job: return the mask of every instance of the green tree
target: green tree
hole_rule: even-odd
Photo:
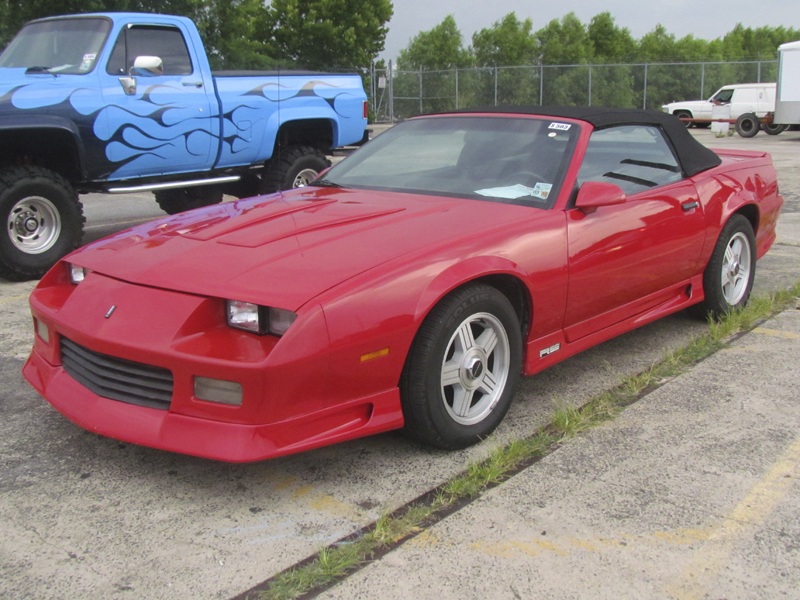
[[[627,28],[618,27],[609,11],[593,16],[587,27],[587,35],[592,47],[592,63],[608,64],[633,62],[636,54],[636,42]],[[634,70],[628,65],[592,67],[592,78],[591,103],[595,105],[622,107],[634,107],[636,103],[634,88]]]
[[[543,65],[588,65],[593,55],[592,43],[585,27],[574,13],[569,13],[560,20],[554,19],[549,24],[535,33],[539,43]],[[543,104],[566,105],[585,105],[589,103],[589,66],[570,66],[543,69]]]
[[[535,102],[538,97],[540,70],[535,66],[539,60],[538,42],[532,31],[532,19],[519,20],[514,12],[508,14],[490,28],[485,28],[473,34],[473,51],[476,64],[483,67],[508,66],[525,66],[529,68],[501,69],[496,73],[496,77],[484,75],[479,81],[481,85],[479,104],[493,104],[496,90],[498,104],[529,104]]]
[[[264,69],[280,66],[278,62],[270,56],[270,47],[260,39],[257,32],[258,20],[264,16],[263,0],[216,0],[209,4],[197,24],[204,42],[212,69]]]
[[[587,35],[592,47],[593,62],[604,62],[608,63],[615,62],[632,62],[636,53],[636,42],[627,28],[621,28],[617,26],[613,18],[609,12],[602,12],[592,18],[587,28]]]
[[[270,48],[274,58],[295,61],[297,66],[315,69],[351,68],[366,68],[383,48],[388,29],[386,25],[393,13],[393,6],[390,0],[273,0],[259,21],[258,31],[262,41]]]
[[[561,20],[553,19],[548,25],[536,32],[536,37],[539,43],[543,64],[557,65],[572,64],[581,64],[588,63],[593,54],[592,43],[588,35],[587,29],[573,12],[566,14]]]
[[[500,21],[494,23],[492,27],[483,29],[473,34],[472,44],[476,65],[481,66],[506,66],[531,65],[538,62],[539,54],[537,40],[532,31],[532,21],[529,17],[523,21],[519,21],[515,13],[511,12]]]
[[[463,46],[463,37],[452,15],[447,15],[441,23],[430,30],[421,32],[411,40],[406,48],[400,51],[397,63],[398,70],[393,83],[395,95],[404,99],[395,103],[395,115],[404,117],[422,113],[437,112],[456,108],[456,77],[454,69],[471,67],[473,63],[470,51]],[[468,100],[465,104],[474,104]]]
[[[421,67],[428,70],[437,70],[468,67],[473,65],[470,51],[463,46],[463,37],[452,15],[447,15],[441,23],[430,30],[421,32],[414,37],[406,48],[400,51],[397,63],[399,70],[415,70]]]

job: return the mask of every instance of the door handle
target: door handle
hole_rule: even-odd
[[[684,212],[685,210],[685,212],[699,207],[700,206],[699,202],[695,201],[689,201],[691,202],[686,202],[681,205]]]
[[[193,86],[197,88],[199,88],[203,87],[203,83],[202,81],[192,82],[185,82],[186,81],[182,82],[183,87],[184,86]]]

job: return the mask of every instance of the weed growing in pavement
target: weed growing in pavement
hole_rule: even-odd
[[[313,559],[272,577],[267,590],[255,592],[254,598],[261,600],[287,600],[332,585],[381,553],[411,537],[445,516],[456,503],[467,501],[511,476],[517,471],[543,457],[563,441],[614,417],[626,406],[637,400],[644,393],[676,376],[723,347],[731,336],[744,331],[795,302],[800,294],[800,282],[792,288],[762,297],[752,299],[746,308],[709,323],[709,333],[694,338],[686,347],[667,353],[661,361],[639,374],[623,378],[618,387],[607,391],[580,407],[559,406],[553,414],[550,424],[528,438],[514,440],[491,451],[486,459],[470,464],[466,471],[450,480],[429,494],[425,502],[383,515],[361,535],[349,538],[331,547],[322,548]]]

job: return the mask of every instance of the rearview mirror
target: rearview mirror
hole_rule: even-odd
[[[587,214],[595,212],[600,207],[620,204],[625,203],[627,199],[624,191],[617,185],[605,182],[587,181],[579,189],[576,201],[575,206]]]

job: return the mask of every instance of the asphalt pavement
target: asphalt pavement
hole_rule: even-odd
[[[762,600],[800,597],[800,351],[800,306],[783,312],[625,410],[620,417],[570,441],[550,455],[320,596],[326,599],[427,599],[503,598],[592,599]]]
[[[800,597],[800,391],[800,311],[791,308],[626,409],[616,420],[591,430],[323,594],[324,598],[657,598],[721,600]],[[658,360],[665,350],[684,345],[706,327],[681,312],[610,341],[520,383],[511,412],[491,441],[460,452],[435,452],[394,434],[385,434],[262,463],[230,465],[133,446],[91,434],[68,422],[26,385],[19,373],[33,333],[25,299],[33,284],[0,284],[0,597],[18,599],[104,598],[229,599],[439,484],[487,454],[492,445],[527,435],[546,423],[554,405],[582,403]],[[800,282],[800,133],[714,140],[708,132],[696,132],[706,145],[766,149],[773,154],[786,204],[778,229],[778,243],[757,266],[756,295]],[[117,227],[90,217],[88,226]]]

